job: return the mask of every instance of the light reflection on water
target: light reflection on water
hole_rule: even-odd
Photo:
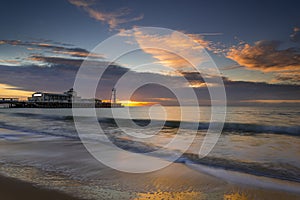
[[[209,156],[213,158],[220,158],[230,161],[242,162],[242,164],[252,163],[259,167],[264,167],[264,170],[268,170],[272,167],[277,170],[275,174],[280,170],[285,173],[295,173],[294,177],[299,178],[300,154],[300,136],[291,134],[285,127],[294,126],[299,126],[300,116],[298,110],[293,108],[233,107],[228,108],[227,122],[242,123],[246,124],[241,130],[228,129],[223,132],[217,144]],[[59,166],[61,161],[65,159],[67,161],[71,157],[65,157],[62,159],[55,158],[62,153],[66,153],[67,145],[74,146],[74,150],[77,150],[76,146],[70,141],[64,141],[63,137],[56,140],[63,142],[63,147],[60,148],[56,145],[54,150],[49,142],[54,139],[53,135],[72,136],[76,133],[72,120],[64,118],[50,118],[55,114],[60,114],[57,110],[48,117],[42,116],[13,114],[11,115],[6,114],[17,110],[0,110],[0,120],[3,130],[0,131],[0,154],[1,152],[0,160],[4,160],[4,156],[9,160],[28,160],[41,165],[40,168],[47,168],[43,164],[48,157],[49,162],[55,167]],[[66,190],[70,190],[71,193],[76,193],[84,194],[92,198],[97,197],[105,197],[105,195],[113,195],[117,200],[119,196],[126,196],[138,199],[211,199],[215,198],[204,191],[199,192],[188,188],[184,188],[185,183],[177,190],[162,189],[163,186],[170,184],[168,180],[159,179],[159,181],[148,183],[144,188],[151,185],[158,187],[151,188],[151,192],[139,190],[133,191],[130,195],[126,190],[116,191],[111,189],[103,188],[103,184],[108,182],[109,178],[100,183],[101,177],[98,184],[90,186],[74,181],[68,181],[69,177],[62,177],[54,175],[45,176],[45,174],[35,171],[34,168],[24,168],[16,172],[14,176],[28,181],[37,183],[43,186]],[[171,140],[176,133],[176,128],[169,127],[162,130],[160,134],[150,142],[154,144],[165,144]],[[214,199],[243,199],[253,199],[248,193],[243,191],[233,192],[223,191],[222,194],[215,194],[219,197]],[[202,144],[203,136],[206,130],[199,130],[195,142],[189,151],[196,153],[199,151],[199,144]],[[130,108],[133,115],[138,118],[149,117],[146,112],[150,108]],[[168,120],[176,120],[180,119],[180,113],[177,108],[171,107],[167,107],[168,115]],[[66,163],[64,167],[73,169],[76,166],[86,167],[87,171],[94,173],[87,162],[79,162],[75,165]],[[206,122],[209,118],[209,107],[200,107],[201,122]],[[268,126],[280,126],[276,133],[263,131]],[[184,143],[189,134],[189,130],[187,129],[181,133],[180,137],[182,137],[181,143]],[[27,109],[18,109],[17,112],[34,113],[39,111]],[[119,132],[113,132],[114,136],[127,139],[126,135]],[[37,151],[30,151],[36,145],[40,145]],[[100,114],[108,110],[96,110]],[[134,133],[135,130],[128,127],[128,130]],[[247,124],[260,125],[261,126],[247,126]],[[227,163],[225,161],[221,167],[226,167]],[[108,127],[112,124],[107,123],[108,128],[114,129],[114,127]],[[261,197],[270,198],[263,193]],[[80,156],[76,153],[76,162]],[[5,129],[14,128],[11,132]],[[1,167],[0,172],[5,172]],[[281,130],[287,132],[281,134]],[[160,114],[155,116],[159,118]],[[18,140],[21,143],[17,145]],[[276,195],[273,198],[278,199]],[[248,132],[246,128],[250,128]],[[20,134],[24,130],[24,134]],[[9,173],[13,174],[11,170]],[[109,185],[108,188],[113,186]]]

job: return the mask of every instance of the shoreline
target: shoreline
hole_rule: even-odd
[[[150,199],[212,199],[216,200],[241,199],[245,200],[256,199],[270,199],[274,200],[289,199],[300,199],[300,184],[290,183],[284,180],[270,179],[263,176],[255,176],[245,172],[229,171],[228,166],[239,164],[240,152],[250,156],[261,151],[243,151],[258,144],[269,144],[270,134],[263,137],[256,137],[256,134],[252,135],[232,134],[227,134],[219,140],[220,144],[226,144],[226,149],[216,145],[217,150],[228,150],[228,154],[235,155],[237,162],[229,165],[225,162],[224,168],[215,168],[199,164],[193,165],[188,159],[181,162],[173,163],[161,170],[142,174],[132,174],[118,171],[108,167],[94,158],[87,150],[80,140],[72,138],[76,134],[72,120],[68,116],[68,112],[46,109],[46,115],[39,116],[45,112],[23,109],[17,112],[1,112],[2,122],[2,127],[0,131],[0,195],[4,200],[33,199],[59,199],[63,200],[68,199],[72,200],[83,199],[97,200],[106,199],[131,199],[135,200]],[[289,137],[286,141],[295,146],[300,143],[299,139],[290,136],[274,135],[272,145],[279,144],[284,138]],[[270,153],[283,157],[280,150],[268,149],[265,153]],[[111,155],[107,149],[105,143],[100,142],[102,151],[107,152],[106,156],[110,159]],[[241,151],[232,151],[230,144],[244,147]],[[286,152],[293,155],[299,154],[296,148]],[[127,158],[119,154],[115,159],[126,160]],[[115,128],[109,120],[106,125],[110,128]],[[128,167],[134,168],[138,167],[132,162]],[[288,160],[292,162],[299,161],[293,157]],[[137,147],[129,141],[126,145]],[[292,187],[297,193],[290,193]],[[250,138],[252,142],[243,142]],[[119,144],[124,145],[123,139]],[[278,146],[283,149],[287,146]],[[274,170],[268,173],[278,172]],[[276,164],[278,162],[270,162]]]
[[[0,174],[0,196],[6,200],[21,200],[25,199],[36,200],[83,200],[92,199],[96,200],[107,199],[128,199],[133,200],[156,199],[191,199],[208,200],[212,199],[216,200],[221,199],[225,200],[240,199],[246,200],[255,199],[299,199],[300,195],[283,191],[252,186],[245,184],[235,184],[202,172],[196,171],[180,163],[174,163],[169,166],[158,171],[144,174],[132,174],[117,172],[113,173],[111,169],[106,168],[107,172],[103,176],[115,176],[115,180],[108,180],[118,184],[118,187],[114,184],[109,187],[102,185],[92,186],[98,193],[90,196],[82,193],[79,197],[72,196],[73,193],[69,191],[64,192],[60,190],[47,188],[47,186],[39,184],[38,186],[34,183],[25,181],[14,177],[10,177]],[[151,182],[155,188],[147,187],[149,182]],[[82,185],[81,187],[86,187]]]

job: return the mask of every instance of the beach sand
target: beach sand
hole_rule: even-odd
[[[86,150],[80,141],[51,137],[51,140],[37,137],[35,142],[25,140],[12,142],[0,141],[0,156],[2,161],[0,164],[0,200],[46,200],[85,199],[95,199],[100,200],[105,199],[111,199],[115,200],[124,199],[142,200],[147,199],[183,199],[218,200],[222,199],[227,200],[250,200],[254,199],[289,200],[300,199],[300,193],[295,193],[288,192],[283,188],[271,189],[267,187],[258,187],[259,184],[249,184],[248,176],[240,182],[229,182],[228,179],[217,178],[216,174],[211,173],[211,175],[195,170],[183,163],[173,163],[163,169],[149,173],[138,174],[121,172],[110,168],[102,164],[91,156]],[[296,186],[296,190],[300,187]]]
[[[154,172],[139,174],[119,172],[102,164],[91,156],[85,149],[79,141],[68,140],[59,140],[31,142],[1,142],[0,156],[2,160],[12,160],[12,165],[7,162],[3,162],[6,164],[0,164],[0,194],[0,200],[49,200],[79,199],[131,199],[135,200],[154,199],[200,199],[217,200],[221,199],[230,200],[243,200],[258,199],[287,200],[300,199],[300,193],[290,193],[281,188],[271,189],[243,184],[243,182],[235,183],[226,181],[223,179],[197,171],[182,163],[173,163],[167,167]],[[14,164],[22,162],[32,155],[35,155],[34,159],[38,161],[37,167],[24,165]],[[45,171],[40,163],[46,163],[55,167],[53,171]],[[58,169],[62,169],[65,165],[72,171],[69,175],[59,173]]]
[[[168,167],[155,172],[143,174],[131,174],[118,172],[108,168],[104,171],[103,178],[110,182],[110,187],[98,185],[93,187],[93,191],[98,193],[85,198],[81,196],[76,198],[62,192],[38,187],[30,183],[11,178],[0,176],[0,194],[1,200],[48,200],[95,199],[132,199],[136,200],[153,199],[209,199],[239,200],[262,199],[292,199],[299,199],[300,195],[288,193],[288,192],[252,187],[240,184],[241,185],[232,184],[216,178],[193,170],[179,163],[174,163]],[[110,180],[106,178],[111,177]]]
[[[79,200],[79,199],[58,191],[47,189],[37,187],[30,183],[18,180],[17,179],[0,176],[0,199],[3,200]]]

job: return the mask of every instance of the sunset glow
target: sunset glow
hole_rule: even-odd
[[[123,86],[122,92],[118,89],[117,97],[125,106],[146,106],[156,103],[171,105],[177,101],[175,96],[163,89],[149,85],[146,91],[141,89],[135,93],[139,96],[138,101],[127,101],[135,98],[125,95],[128,87],[135,85],[134,81],[141,79],[146,75],[152,76],[155,81],[163,81],[175,87],[185,96],[186,91],[193,89],[199,98],[199,102],[209,102],[211,98],[206,88],[217,88],[221,85],[215,82],[210,70],[208,60],[193,50],[201,50],[209,55],[219,71],[222,77],[226,91],[228,105],[292,103],[299,104],[300,70],[300,58],[299,54],[300,28],[297,6],[291,6],[287,3],[267,4],[266,8],[269,12],[260,9],[253,3],[242,4],[238,1],[232,4],[241,9],[236,9],[230,4],[222,3],[203,6],[201,2],[191,1],[186,5],[188,9],[177,15],[170,14],[169,3],[161,1],[159,7],[165,9],[157,10],[157,3],[134,2],[129,5],[96,1],[70,0],[62,2],[34,3],[32,7],[30,2],[19,3],[22,10],[27,12],[12,16],[8,13],[2,12],[2,19],[10,19],[15,23],[11,24],[3,20],[3,27],[7,27],[0,37],[0,81],[1,91],[0,96],[26,98],[31,95],[32,91],[39,91],[59,93],[73,87],[76,75],[84,60],[103,68],[110,61],[110,54],[124,48],[133,48],[139,51],[124,55],[117,59],[103,80],[105,87],[96,92],[95,99],[109,99],[111,90],[118,79],[127,72],[131,77]],[[94,52],[95,47],[110,38],[118,35],[118,41],[123,41],[118,46],[108,45],[103,52]],[[168,33],[154,33],[138,28],[147,26],[173,29]],[[36,10],[43,10],[44,14],[41,18],[41,22],[36,21],[25,13],[35,13]],[[255,10],[263,20],[254,26],[253,21],[254,16],[251,10]],[[13,3],[6,3],[3,7],[7,6],[9,10],[19,13]],[[59,15],[55,15],[43,6],[50,7],[59,11]],[[176,0],[173,4],[174,8],[182,8],[182,3]],[[196,65],[201,71],[198,75],[191,73]],[[278,8],[286,8],[283,16],[278,15]],[[197,19],[207,19],[199,24]],[[225,24],[220,22],[220,18],[224,18]],[[185,83],[179,81],[183,78],[187,79]],[[218,9],[219,13],[209,11]],[[56,30],[64,30],[63,34]],[[236,18],[242,15],[246,18]],[[237,32],[234,27],[239,27]],[[42,23],[45,27],[41,28]]]
[[[84,200],[120,199],[147,200],[248,200],[252,199],[291,200],[300,200],[300,1],[236,0],[225,1],[185,0],[152,1],[124,0],[1,0],[0,19],[0,200],[50,200],[57,199]]]
[[[150,106],[156,103],[154,102],[148,102],[138,101],[124,100],[122,100],[117,102],[120,102],[122,105],[130,107],[135,106]]]
[[[0,98],[18,98],[22,100],[27,100],[27,97],[31,96],[34,92],[30,91],[27,91],[21,90],[18,88],[17,87],[5,84],[0,84]]]

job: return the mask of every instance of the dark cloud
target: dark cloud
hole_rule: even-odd
[[[242,68],[244,67],[240,65],[232,65],[230,66],[223,67],[219,70],[225,71],[226,70],[230,70]]]
[[[132,95],[131,100],[162,103],[164,105],[179,105],[171,89],[178,92],[184,96],[185,92],[191,89],[191,85],[196,85],[192,89],[196,92],[200,105],[207,105],[210,101],[210,97],[207,86],[220,87],[220,85],[215,85],[212,83],[218,83],[219,77],[206,74],[200,74],[197,72],[181,72],[176,76],[132,71],[115,63],[110,64],[104,61],[90,60],[86,61],[80,58],[66,58],[37,55],[33,55],[27,59],[47,65],[10,66],[0,65],[0,82],[17,87],[24,90],[35,91],[61,92],[67,90],[73,86],[76,75],[79,68],[83,62],[89,67],[86,75],[86,80],[94,79],[98,79],[100,71],[103,74],[98,85],[97,96],[102,99],[109,99],[112,89],[123,75],[127,76],[118,89],[118,96],[122,98],[126,96],[129,89],[138,85],[142,86]],[[232,105],[246,104],[254,100],[300,100],[299,86],[295,85],[285,85],[239,81],[232,81],[225,77],[222,77],[226,89],[228,102]],[[277,77],[284,81],[288,74],[283,77]],[[299,79],[295,74],[289,74],[294,76]],[[19,43],[12,40],[11,43]],[[162,85],[170,85],[170,88]],[[152,84],[144,85],[148,82]],[[161,83],[161,85],[154,83]]]
[[[72,47],[76,45],[72,44],[63,42],[60,42],[48,39],[42,38],[29,38],[33,41],[37,41],[43,43],[48,43],[57,45],[61,46]]]
[[[96,58],[101,59],[105,58],[105,56],[101,54],[92,53],[85,49],[81,48],[71,47],[67,47],[69,46],[68,44],[60,43],[55,44],[47,42],[34,42],[30,41],[12,40],[0,40],[0,45],[3,44],[15,46],[21,46],[25,47],[29,50],[45,50],[51,53],[65,55],[73,57],[84,58],[89,56],[89,58]],[[56,45],[58,44],[62,46],[60,46]]]
[[[141,101],[156,102],[165,105],[179,105],[171,89],[184,96],[191,88],[183,82],[182,77],[178,76],[170,76],[166,75],[131,71],[127,68],[114,64],[105,69],[108,63],[99,61],[91,63],[87,76],[87,80],[99,78],[99,70],[103,73],[97,89],[97,97],[104,99],[109,99],[111,94],[111,90],[116,84],[119,79],[125,74],[127,78],[118,88],[118,98],[125,97],[130,89],[136,85],[143,85],[132,95],[131,100]],[[51,63],[51,67],[33,65],[25,66],[10,66],[0,65],[0,79],[2,83],[14,86],[24,90],[35,91],[62,92],[67,90],[73,86],[76,75],[83,59],[69,59],[53,57],[44,57],[40,56],[34,58],[46,63]],[[250,82],[242,81],[232,81],[222,76],[227,94],[228,105],[240,105],[251,104],[252,101],[261,100],[300,100],[299,85],[286,85]],[[210,96],[207,87],[196,87],[191,89],[196,92],[200,105],[208,105],[210,101]],[[205,83],[203,77],[197,73],[191,72],[184,72],[182,75],[190,82]],[[205,80],[209,83],[214,83],[217,78],[205,75]],[[156,83],[168,83],[171,87],[169,88]],[[144,85],[148,82],[152,83]],[[213,87],[219,87],[218,85]]]
[[[289,84],[271,84],[264,82],[233,81],[226,77],[222,77],[224,85],[226,91],[227,101],[229,105],[243,105],[247,104],[249,105],[253,102],[257,100],[295,100],[300,101],[300,85]],[[206,77],[196,73],[186,73],[185,76],[189,81],[196,82],[206,82],[208,87],[195,87],[194,89],[199,97],[200,103],[205,104],[209,103],[210,97],[208,90],[209,83],[213,83],[218,82],[216,77],[210,76]],[[219,85],[212,85],[215,87],[219,87]],[[299,80],[299,77],[295,77],[297,79]],[[289,80],[293,77],[289,77]],[[205,77],[205,79],[205,80],[202,78]]]
[[[215,75],[211,75],[205,74],[204,73],[200,74],[199,72],[181,72],[181,73],[186,79],[192,83],[194,82],[205,83],[218,83],[220,79],[220,77]],[[228,79],[225,77],[221,77],[223,81],[227,81]]]
[[[274,84],[270,84],[262,82],[257,82],[235,81],[231,81],[229,80],[225,82],[228,103],[234,105],[241,105],[248,101],[249,102],[257,100],[300,100],[300,85],[292,85]]]
[[[231,80],[226,77],[222,77],[226,93],[228,105],[251,105],[255,102],[256,105],[265,101],[267,102],[278,101],[300,101],[300,85],[288,84],[271,84],[264,82],[235,81]],[[198,96],[200,104],[204,104],[205,105],[209,104],[210,98],[209,91],[208,91],[209,83],[217,82],[215,77],[206,77],[205,81],[207,82],[208,87],[195,87],[194,89]],[[202,76],[196,73],[189,73],[187,77],[188,80],[193,81],[204,82]],[[219,87],[218,85],[214,85],[214,87]],[[261,100],[260,102],[256,102],[257,100]],[[291,79],[291,77],[288,78]]]
[[[39,55],[36,55],[29,57],[28,60],[33,61],[38,61],[46,64],[55,65],[61,65],[75,67],[77,68],[80,67],[80,66],[84,60],[82,59],[73,59],[58,57],[51,57]]]
[[[52,67],[42,67],[33,65],[20,67],[18,66],[6,66],[0,65],[0,70],[1,72],[0,77],[1,83],[3,83],[11,85],[16,86],[25,90],[32,91],[48,91],[52,92],[57,91],[63,91],[67,89],[72,87],[73,83],[77,70],[71,67],[61,66],[57,65]]]
[[[296,83],[300,81],[300,74],[298,73],[292,73],[294,72],[288,73],[289,72],[285,73],[284,73],[276,75],[276,78],[275,79],[281,82],[294,82]]]

